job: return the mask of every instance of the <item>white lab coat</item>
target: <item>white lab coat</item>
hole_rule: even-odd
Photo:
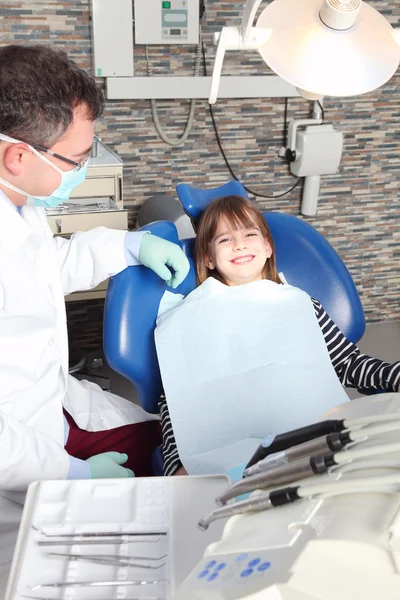
[[[6,506],[11,498],[15,499],[35,480],[66,478],[69,470],[69,458],[64,448],[64,431],[63,406],[69,412],[80,427],[90,431],[97,431],[157,418],[127,400],[103,391],[97,386],[88,382],[80,382],[68,375],[68,344],[64,295],[74,291],[90,289],[108,277],[121,271],[127,266],[124,254],[124,232],[99,227],[89,232],[75,234],[70,240],[53,236],[43,209],[24,206],[21,217],[0,193],[0,547],[1,543],[1,523],[7,523],[14,509]]]

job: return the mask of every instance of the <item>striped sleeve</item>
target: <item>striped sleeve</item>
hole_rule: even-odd
[[[164,471],[164,475],[169,476],[174,474],[182,465],[180,460],[176,443],[173,431],[167,403],[165,396],[161,396],[158,405],[160,411],[163,443]]]
[[[347,339],[332,320],[317,300],[312,299],[317,320],[323,334],[330,358],[337,375],[343,386],[356,388],[361,393],[367,393],[376,390],[397,391],[400,381],[400,361],[393,364],[388,363],[361,353],[358,347]]]

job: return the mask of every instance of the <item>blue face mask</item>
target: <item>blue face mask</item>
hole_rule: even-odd
[[[59,186],[48,196],[39,196],[33,197],[0,177],[0,183],[9,189],[21,194],[27,196],[27,205],[45,208],[52,208],[69,201],[71,191],[85,180],[87,172],[87,160],[82,166],[76,167],[69,171],[63,171],[30,145],[26,144],[30,149],[34,153],[42,160],[48,164],[60,174],[61,178]],[[0,139],[12,143],[20,143],[20,141],[0,133]]]
[[[70,171],[62,171],[58,169],[61,175],[61,182],[54,192],[49,196],[35,196],[37,197],[28,196],[27,205],[30,206],[49,208],[55,207],[61,204],[69,201],[72,190],[85,180],[87,172],[87,162],[79,169],[76,167]]]

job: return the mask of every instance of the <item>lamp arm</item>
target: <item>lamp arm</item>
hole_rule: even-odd
[[[244,11],[240,27],[223,27],[219,35],[214,34],[214,43],[218,42],[210,89],[209,104],[214,104],[217,98],[224,57],[227,50],[251,50],[256,49],[267,42],[272,32],[270,29],[253,27],[252,26],[257,10],[263,0],[247,0]]]
[[[394,28],[392,32],[393,37],[397,44],[400,46],[400,28]]]
[[[247,0],[244,10],[242,19],[240,27],[240,32],[242,40],[245,46],[250,35],[256,13],[260,5],[263,0]]]
[[[321,125],[323,122],[321,118],[316,118],[318,119],[312,118],[314,119],[301,119],[293,121],[289,124],[288,131],[288,148],[292,151],[296,151],[296,138],[297,130],[300,126],[315,125]]]
[[[209,100],[209,104],[213,104],[216,102],[224,58],[226,50],[236,50],[240,49],[240,35],[238,27],[224,27],[221,32],[218,38],[218,44],[215,59],[211,82]]]

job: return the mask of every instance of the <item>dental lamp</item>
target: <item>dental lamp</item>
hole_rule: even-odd
[[[209,103],[216,103],[225,50],[258,50],[265,62],[276,74],[296,87],[301,96],[309,100],[318,100],[325,96],[353,96],[366,93],[378,88],[390,79],[395,72],[400,61],[400,29],[395,30],[379,12],[361,0],[273,0],[262,12],[253,28],[254,18],[262,0],[247,0],[240,27],[224,27],[214,40],[218,44],[211,84]]]

